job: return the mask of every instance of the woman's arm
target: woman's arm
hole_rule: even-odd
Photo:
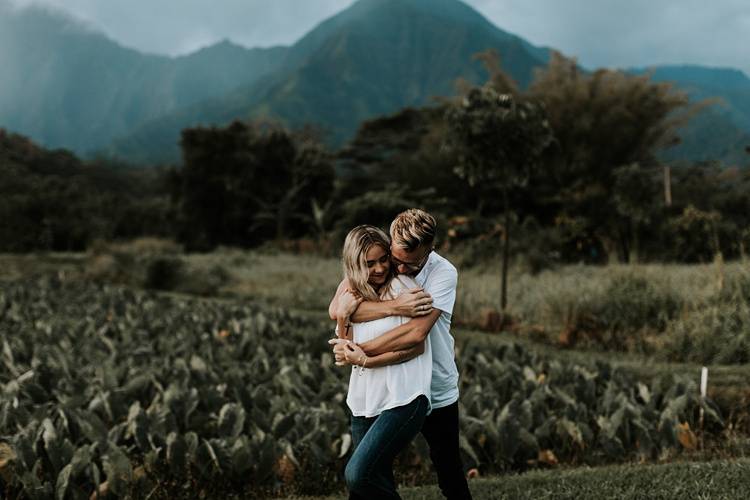
[[[337,319],[336,314],[337,316],[338,300],[339,296],[347,290],[349,286],[347,279],[343,279],[340,283],[329,305],[329,309],[328,310],[330,319],[335,320]]]
[[[351,341],[353,340],[353,329],[349,317],[342,317],[337,318],[336,332],[338,338]]]
[[[362,298],[354,295],[350,291],[344,287],[347,283],[345,279],[340,285],[329,307],[329,314],[332,319],[336,320],[336,327],[337,337],[341,339],[353,340],[353,330],[351,324],[351,317],[362,302]]]

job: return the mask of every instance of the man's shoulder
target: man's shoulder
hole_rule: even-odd
[[[433,265],[436,271],[447,272],[452,274],[457,275],[457,270],[455,266],[446,258],[433,251],[432,253],[434,258],[433,261]]]

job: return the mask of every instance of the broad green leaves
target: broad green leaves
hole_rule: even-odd
[[[347,376],[334,367],[328,347],[329,325],[293,316],[283,311],[224,302],[177,299],[118,288],[64,284],[51,293],[49,283],[44,281],[0,285],[8,314],[0,318],[0,331],[12,333],[4,339],[2,359],[16,371],[0,379],[0,433],[9,442],[0,444],[0,474],[11,489],[30,498],[85,499],[98,488],[112,496],[145,495],[155,487],[154,481],[168,478],[176,488],[214,488],[217,496],[244,491],[292,491],[299,482],[329,470],[329,482],[319,488],[336,488],[352,446],[345,400]],[[466,345],[461,352],[461,449],[466,463],[484,472],[524,468],[530,465],[659,456],[663,449],[693,447],[700,428],[696,415],[703,409],[705,429],[721,430],[723,417],[710,400],[702,401],[693,382],[671,378],[642,383],[606,364],[577,365],[537,355],[519,346]],[[407,452],[409,462],[427,470],[430,462],[423,444],[415,443]]]

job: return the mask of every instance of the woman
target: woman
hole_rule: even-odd
[[[352,365],[347,401],[352,414],[351,424],[354,450],[345,470],[345,475],[351,498],[399,498],[393,474],[393,460],[420,431],[425,417],[429,411],[429,403],[432,362],[429,339],[411,349],[369,357],[356,345],[377,337],[408,320],[409,318],[393,316],[362,323],[350,323],[350,317],[362,300],[391,300],[402,291],[418,287],[412,278],[396,275],[390,261],[390,240],[386,233],[376,227],[364,225],[352,229],[346,238],[343,250],[343,263],[346,286],[337,290],[336,310],[338,342],[347,342],[346,361]]]

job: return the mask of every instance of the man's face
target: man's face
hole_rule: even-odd
[[[399,273],[414,277],[419,273],[424,266],[431,251],[431,247],[423,245],[410,252],[392,243],[391,248],[391,259],[392,263],[396,268]]]

